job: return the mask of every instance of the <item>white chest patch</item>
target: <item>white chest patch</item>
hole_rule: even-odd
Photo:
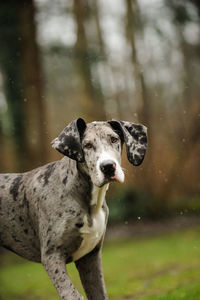
[[[108,184],[101,188],[95,187],[93,187],[91,204],[93,205],[92,216],[91,214],[92,220],[92,226],[89,226],[87,218],[87,215],[84,216],[84,225],[80,230],[83,239],[81,244],[79,248],[73,255],[73,260],[76,261],[90,252],[94,249],[101,239],[104,233],[105,229],[105,213],[102,207],[105,197],[106,192],[109,186]]]

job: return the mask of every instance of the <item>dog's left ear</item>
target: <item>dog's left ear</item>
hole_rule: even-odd
[[[136,124],[130,122],[124,121],[114,120],[112,120],[108,122],[111,126],[119,135],[122,141],[125,142],[126,146],[127,156],[130,163],[136,166],[139,166],[142,162],[144,158],[146,152],[147,144],[147,129],[144,125]]]
[[[82,136],[86,128],[86,124],[84,120],[80,118],[78,118],[70,123],[60,134],[60,135],[51,142],[53,148],[57,150],[61,153],[70,158],[79,162],[84,162],[84,154],[82,149],[81,142]]]

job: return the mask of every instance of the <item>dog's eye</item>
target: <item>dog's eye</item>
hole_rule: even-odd
[[[117,143],[119,139],[113,136],[111,138],[111,143]]]
[[[84,148],[89,149],[93,148],[93,147],[92,143],[89,143],[89,142],[85,144],[84,147]]]

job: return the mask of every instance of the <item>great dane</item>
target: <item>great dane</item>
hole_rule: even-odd
[[[108,299],[103,276],[101,257],[101,250],[107,223],[108,209],[105,200],[105,195],[111,181],[124,182],[124,173],[120,165],[122,148],[125,142],[128,160],[131,164],[138,166],[143,161],[147,145],[146,126],[124,121],[114,120],[102,122],[94,122],[86,124],[84,120],[80,118],[71,122],[52,143],[53,147],[64,155],[62,159],[25,173],[0,174],[0,244],[6,248],[29,260],[42,263],[47,272],[59,295],[60,299],[67,300],[83,299],[72,283],[66,270],[66,263],[74,262],[79,272],[84,289],[89,300],[99,300]]]

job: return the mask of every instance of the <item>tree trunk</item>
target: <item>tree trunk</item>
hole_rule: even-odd
[[[9,1],[0,1],[0,37],[1,41],[0,54],[0,60],[3,76],[5,93],[12,125],[11,130],[15,148],[13,152],[16,154],[16,171],[23,171],[38,165],[46,161],[47,157],[47,153],[46,149],[45,114],[44,100],[42,94],[42,89],[41,70],[39,56],[39,51],[36,40],[36,29],[34,17],[35,10],[33,0],[25,0],[23,1],[11,0]]]
[[[133,68],[133,72],[135,81],[136,91],[136,95],[133,95],[133,101],[136,99],[138,107],[138,119],[140,123],[142,123],[148,127],[148,147],[147,156],[144,163],[145,163],[144,167],[139,168],[138,173],[137,180],[140,187],[144,189],[149,191],[149,195],[154,193],[154,189],[151,178],[153,173],[155,172],[155,169],[152,157],[153,149],[153,142],[151,136],[152,133],[151,110],[150,102],[148,97],[146,84],[142,68],[139,61],[138,56],[136,45],[135,36],[136,29],[142,31],[141,17],[137,1],[135,0],[126,0],[126,33],[127,41],[130,46],[131,50],[131,57]],[[144,177],[149,178],[144,181]]]
[[[148,100],[147,94],[147,90],[143,72],[138,58],[135,40],[136,22],[136,18],[137,20],[138,26],[140,30],[141,30],[140,13],[138,7],[137,1],[135,0],[126,0],[126,9],[127,23],[126,30],[127,40],[130,45],[131,49],[131,57],[134,70],[134,75],[136,88],[137,100],[139,108],[138,113],[140,122],[141,122],[149,126],[150,112],[150,104]]]
[[[83,85],[83,95],[81,101],[81,105],[84,113],[87,117],[88,121],[93,121],[95,117],[103,118],[101,116],[105,116],[104,107],[102,106],[101,99],[98,98],[97,92],[93,84],[92,71],[92,65],[91,58],[89,52],[86,34],[84,23],[85,23],[87,7],[88,4],[86,0],[74,0],[74,5],[73,9],[76,22],[77,26],[77,40],[75,46],[75,51],[77,62],[78,70],[81,81]]]
[[[19,4],[16,0],[10,1],[0,1],[0,38],[1,42],[0,53],[0,62],[2,70],[4,85],[5,94],[8,105],[9,113],[11,121],[11,133],[13,138],[14,144],[14,152],[16,155],[16,169],[20,171],[26,167],[27,147],[27,142],[25,134],[25,117],[23,97],[22,71],[21,64],[21,55],[20,48],[18,19],[16,13],[18,9]]]
[[[23,76],[24,94],[24,102],[26,117],[26,135],[29,142],[29,146],[31,158],[34,163],[40,165],[47,161],[47,155],[48,153],[47,148],[48,144],[47,140],[46,117],[46,106],[45,106],[41,65],[40,54],[39,48],[37,42],[35,18],[35,9],[33,0],[23,0],[23,1],[19,8],[20,33],[22,54],[22,66],[24,77]]]

